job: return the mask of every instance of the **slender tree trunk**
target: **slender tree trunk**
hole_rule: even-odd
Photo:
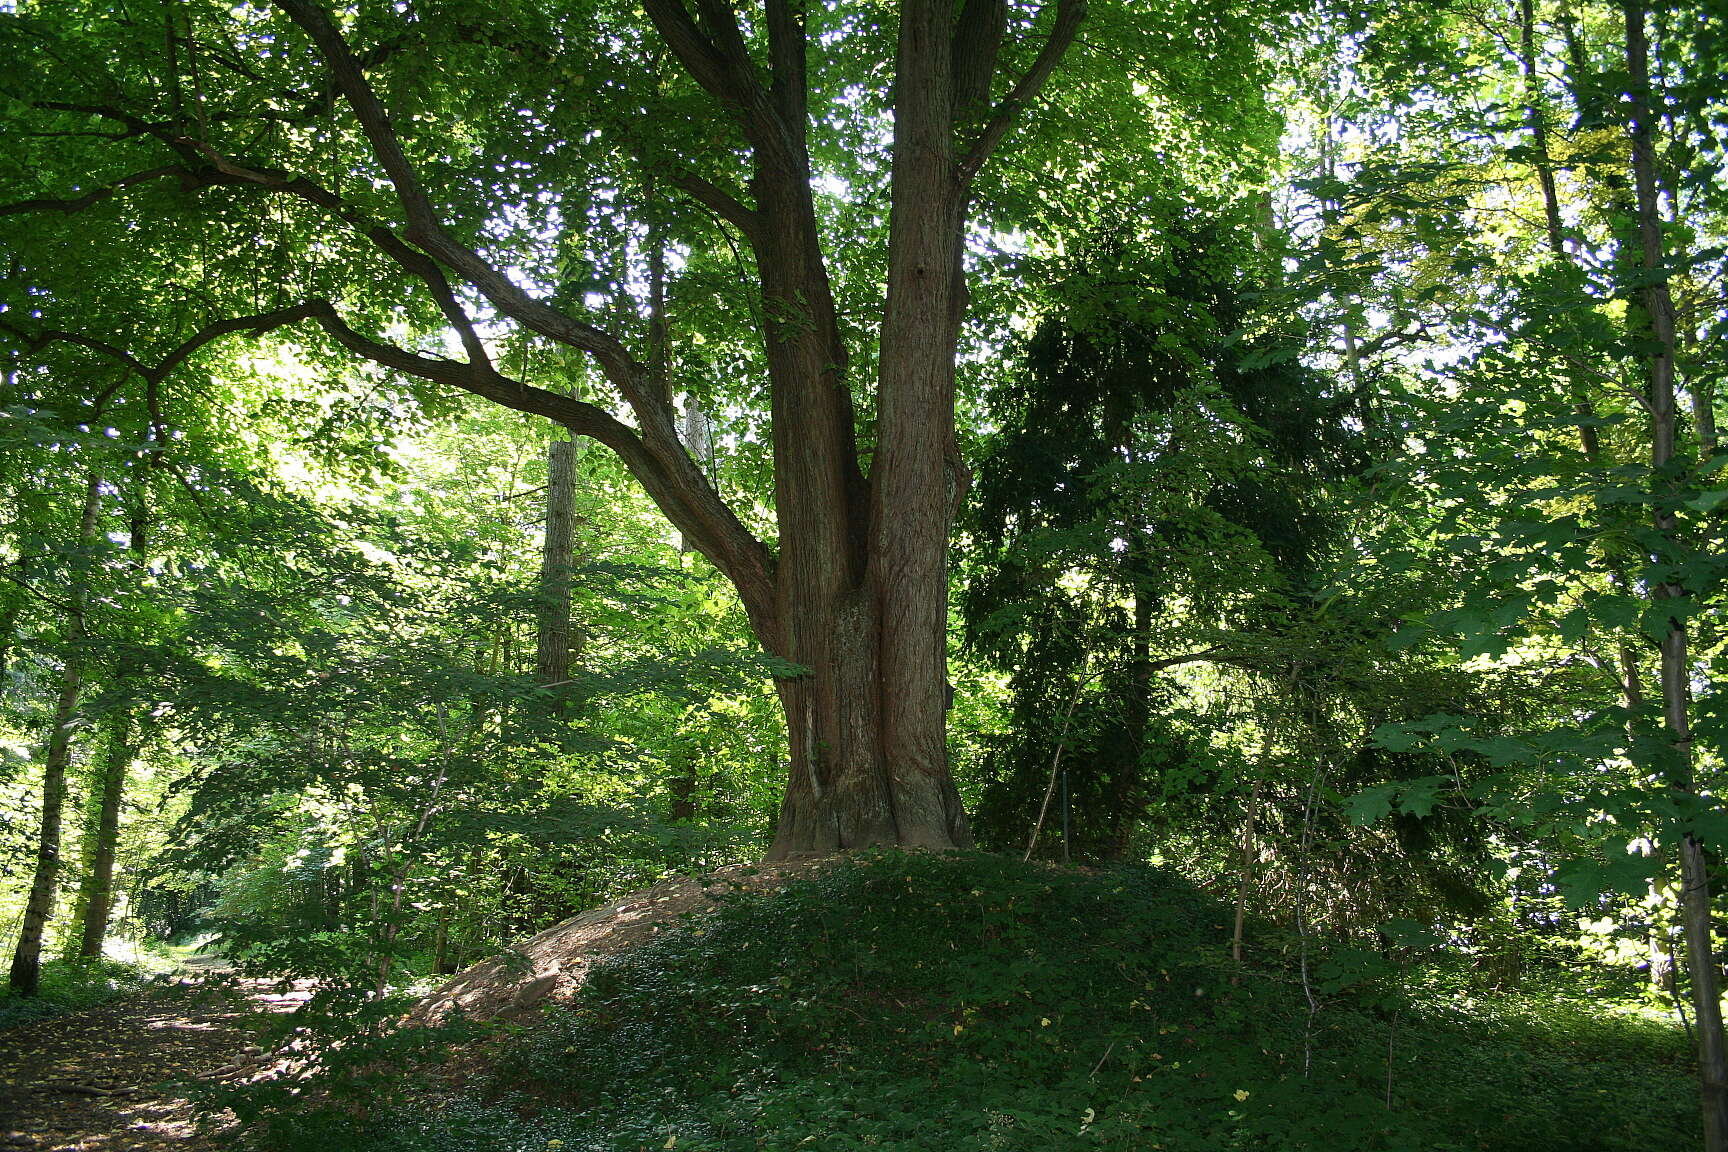
[[[668,784],[670,799],[667,818],[670,823],[687,823],[694,820],[698,814],[697,792],[698,788],[697,766],[705,750],[691,743],[688,729],[692,721],[693,710],[686,710],[681,717],[682,741],[677,749],[678,765]]]
[[[1135,586],[1128,697],[1123,703],[1125,738],[1132,761],[1120,764],[1103,798],[1107,809],[1102,814],[1105,832],[1098,845],[1098,859],[1102,862],[1118,862],[1127,855],[1133,833],[1145,808],[1143,771],[1151,714],[1151,701],[1155,672],[1151,657],[1151,631],[1154,603],[1144,587],[1149,578],[1144,556],[1135,556],[1130,572]]]
[[[22,554],[6,565],[8,570],[4,578],[0,580],[0,687],[3,687],[10,665],[11,651],[16,641],[23,607],[27,596],[26,583],[28,576],[26,557]]]
[[[572,574],[575,540],[575,444],[561,439],[549,445],[545,532],[541,561],[536,639],[536,678],[541,685],[564,685],[570,678],[572,656],[581,646],[572,626]]]
[[[1679,545],[1677,518],[1671,502],[1676,485],[1670,473],[1676,454],[1677,438],[1674,317],[1668,282],[1663,272],[1666,256],[1656,182],[1648,51],[1643,0],[1628,0],[1622,5],[1626,23],[1632,153],[1644,285],[1641,299],[1655,348],[1649,359],[1649,407],[1652,431],[1651,463],[1657,489],[1656,531],[1671,551]],[[1702,843],[1688,830],[1679,843],[1682,916],[1696,1025],[1706,1152],[1728,1152],[1728,1049],[1724,1037],[1717,962],[1711,936],[1713,915],[1707,863]],[[1686,795],[1695,794],[1692,759],[1688,634],[1682,617],[1671,615],[1660,643],[1663,713],[1673,754],[1672,787]],[[1669,575],[1655,582],[1652,593],[1658,604],[1682,598],[1686,591]],[[1658,559],[1662,566],[1673,565],[1678,558],[1669,554]]]
[[[81,958],[96,958],[102,954],[114,901],[113,878],[118,845],[121,808],[129,771],[138,750],[138,741],[132,715],[123,710],[115,713],[112,722],[108,752],[102,767],[94,815],[85,852],[85,865],[77,902],[81,928],[75,954]]]
[[[60,868],[61,831],[67,778],[84,677],[86,626],[84,615],[85,578],[75,578],[68,618],[61,685],[45,747],[42,810],[34,875],[9,973],[10,988],[21,996],[34,996],[39,992],[42,944],[53,909]],[[101,480],[94,471],[88,476],[78,538],[86,549],[94,538],[100,503]]]
[[[1351,379],[1353,394],[1359,398],[1367,398],[1367,387],[1359,342],[1354,323],[1347,312],[1340,318],[1345,367]],[[1329,180],[1334,177],[1336,166],[1332,122],[1327,119],[1321,143],[1322,174]],[[1322,200],[1321,207],[1323,223],[1329,228],[1336,224],[1340,206],[1333,200]]]
[[[1264,779],[1257,779],[1248,798],[1241,845],[1231,947],[1232,959],[1240,964],[1244,939],[1246,910],[1254,876],[1256,819],[1264,783]]]
[[[714,452],[712,426],[710,419],[693,393],[684,397],[682,440],[691,457],[705,476],[712,480],[714,476]],[[678,534],[678,548],[681,555],[686,555],[695,550],[694,544],[688,535],[681,531]]]
[[[1576,263],[1565,242],[1559,197],[1549,145],[1548,123],[1535,43],[1534,0],[1520,0],[1520,48],[1519,63],[1525,86],[1525,119],[1532,140],[1533,162],[1543,200],[1547,243],[1551,258],[1560,263]],[[1567,376],[1573,409],[1580,418],[1577,434],[1581,451],[1591,465],[1599,468],[1607,463],[1595,424],[1597,412],[1582,372],[1569,366]],[[1642,671],[1633,648],[1622,639],[1617,645],[1616,655],[1623,699],[1635,725],[1646,705]],[[1624,595],[1635,594],[1621,556],[1609,555],[1605,566],[1611,584]]]
[[[95,783],[94,798],[86,820],[83,867],[75,909],[81,932],[71,949],[78,958],[93,958],[101,956],[114,904],[113,876],[118,845],[121,808],[131,764],[141,744],[148,722],[141,726],[131,704],[122,704],[110,717],[108,750]],[[148,483],[141,478],[129,518],[128,561],[141,579],[145,572],[151,516]],[[112,683],[125,690],[136,671],[136,658],[124,650],[113,667]],[[162,439],[149,457],[151,468],[159,465]]]

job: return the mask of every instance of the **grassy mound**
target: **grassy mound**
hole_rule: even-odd
[[[257,1116],[273,1148],[498,1152],[670,1149],[711,1151],[884,1149],[975,1152],[998,1149],[1217,1150],[1231,1148],[1345,1150],[1592,1150],[1696,1147],[1698,1139],[1684,1038],[1671,1026],[1545,993],[1475,999],[1387,975],[1369,957],[1318,956],[1311,970],[1321,1000],[1314,1015],[1290,961],[1234,967],[1226,958],[1227,910],[1170,875],[1149,871],[1086,875],[1029,867],[991,856],[881,854],[843,859],[776,892],[742,892],[644,946],[598,966],[574,1002],[500,1038],[486,1079],[456,1094],[424,1074],[373,1080],[393,1087],[319,1111],[289,1105]]]

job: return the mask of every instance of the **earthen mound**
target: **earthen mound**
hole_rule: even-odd
[[[456,1013],[472,1021],[505,1020],[530,1014],[548,1001],[569,998],[597,962],[648,942],[689,914],[705,912],[730,893],[778,889],[795,877],[821,865],[820,859],[728,867],[699,877],[676,877],[570,918],[462,972],[422,1000],[408,1016],[411,1023],[436,1024]]]

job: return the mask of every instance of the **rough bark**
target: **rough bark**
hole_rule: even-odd
[[[35,996],[39,993],[42,945],[54,905],[61,865],[60,854],[66,786],[83,685],[87,634],[84,614],[85,580],[81,577],[75,580],[66,629],[61,684],[44,749],[42,807],[33,878],[9,973],[9,987],[20,996]],[[88,477],[80,521],[79,540],[86,548],[95,537],[102,483],[93,471]]]
[[[1645,282],[1640,295],[1654,349],[1648,359],[1648,405],[1652,435],[1651,466],[1658,487],[1654,528],[1671,549],[1680,543],[1673,501],[1675,484],[1670,474],[1677,448],[1674,312],[1665,268],[1665,249],[1656,182],[1648,50],[1643,0],[1628,0],[1622,5],[1626,24],[1632,166],[1636,195],[1641,264]],[[1688,830],[1679,843],[1682,919],[1694,1007],[1706,1152],[1728,1152],[1728,1047],[1724,1037],[1718,965],[1711,938],[1713,909],[1704,845]],[[1694,796],[1688,632],[1684,620],[1671,615],[1660,642],[1663,715],[1672,752],[1671,786],[1684,796]],[[1686,592],[1671,575],[1655,580],[1651,593],[1658,604],[1682,598]]]

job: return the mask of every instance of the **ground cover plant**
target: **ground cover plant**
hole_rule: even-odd
[[[1082,872],[979,855],[877,853],[845,858],[772,892],[737,894],[598,969],[572,1003],[549,1009],[485,1041],[484,1068],[453,1089],[432,1069],[394,1080],[388,1094],[313,1112],[281,1099],[260,1118],[263,1146],[274,1149],[745,1149],[813,1147],[854,1149],[1631,1149],[1696,1143],[1685,1037],[1671,1020],[1573,997],[1559,970],[1529,972],[1524,991],[1492,995],[1480,973],[1311,941],[1312,1014],[1301,983],[1300,942],[1274,933],[1239,966],[1228,957],[1229,906],[1171,873],[1140,867]]]

